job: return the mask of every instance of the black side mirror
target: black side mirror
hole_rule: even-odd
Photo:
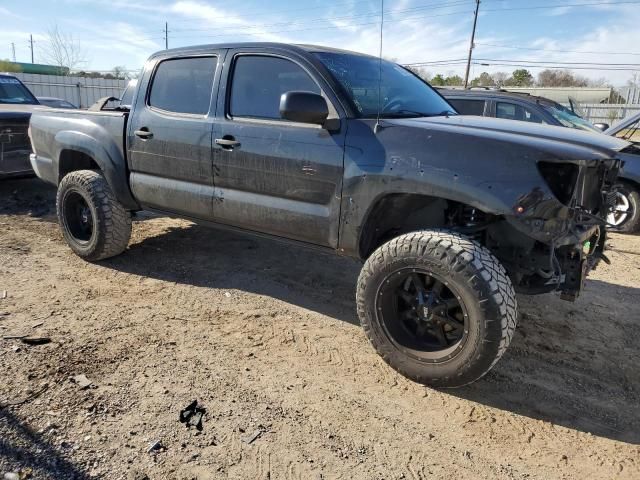
[[[603,132],[609,128],[610,127],[609,124],[603,123],[595,123],[594,126],[596,128]]]
[[[290,91],[282,94],[279,107],[281,118],[296,122],[321,125],[324,125],[329,113],[327,102],[321,95],[309,92],[295,91]]]

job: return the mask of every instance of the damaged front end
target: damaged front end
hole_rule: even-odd
[[[609,262],[604,253],[606,234],[606,217],[616,203],[613,185],[622,163],[617,159],[605,160],[544,161],[538,162],[538,170],[545,184],[518,198],[513,208],[513,215],[506,217],[506,222],[500,222],[487,230],[486,244],[505,265],[517,290],[523,293],[536,294],[559,290],[563,299],[573,301],[578,297],[587,275],[602,260]]]

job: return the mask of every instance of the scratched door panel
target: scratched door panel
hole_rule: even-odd
[[[226,113],[217,116],[214,128],[214,139],[233,139],[238,145],[232,148],[214,144],[213,153],[215,196],[214,214],[216,221],[243,228],[331,247],[337,247],[340,198],[342,187],[344,144],[344,128],[331,132],[319,126],[283,121],[279,118],[278,103],[281,94],[287,91],[300,90],[321,93],[321,89],[309,78],[299,78],[308,74],[297,64],[286,59],[269,57],[257,66],[258,72],[248,70],[244,78],[233,86],[223,73],[221,88],[227,85],[229,95],[219,94],[218,111]],[[233,88],[241,88],[241,101],[247,104],[233,109]],[[266,100],[268,104],[254,106]],[[260,57],[263,55],[247,55],[247,57]],[[255,118],[259,115],[268,118]]]

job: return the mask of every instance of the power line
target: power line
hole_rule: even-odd
[[[443,8],[449,6],[455,6],[462,4],[469,3],[471,0],[449,0],[443,3],[442,0],[434,0],[441,3],[433,3],[423,4],[399,11],[389,10],[384,12],[385,15],[392,15],[403,11],[427,9],[432,8]],[[319,9],[326,9],[326,6],[320,6],[316,7],[307,7],[294,9],[290,9],[278,11],[268,10],[248,12],[244,13],[243,16],[254,16],[268,14],[272,15],[280,13],[285,13],[289,14],[296,11],[305,11]],[[367,14],[349,15],[338,17],[331,17],[327,18],[321,17],[312,20],[346,19],[351,18],[355,18],[365,16],[371,16],[380,17],[380,11],[376,11]],[[335,2],[330,5],[334,6],[344,4],[353,5],[363,3],[371,3],[371,0],[363,0],[355,2]],[[215,28],[233,29],[238,27],[234,26]],[[173,24],[180,25],[192,22],[178,22]],[[287,24],[291,22],[281,22],[275,25]],[[187,28],[182,30],[192,31],[195,29]],[[485,0],[488,1],[502,1],[500,0]],[[203,30],[213,30],[211,28]]]
[[[258,24],[245,26],[242,28],[264,28],[297,25],[304,25],[309,23],[326,22],[371,17],[379,18],[381,13],[378,10],[370,13],[365,13],[353,15],[346,15],[334,17],[323,17],[282,22],[267,24]],[[448,8],[455,6],[460,6],[469,3],[469,0],[456,0],[443,3],[426,5],[399,10],[392,10],[384,11],[384,15],[395,15],[425,10]],[[230,26],[226,27],[209,28],[200,28],[174,29],[174,31],[202,31],[237,30],[238,26]],[[488,1],[497,1],[495,0],[485,0]]]
[[[596,62],[580,62],[558,61],[554,61],[546,60],[548,61],[528,60],[517,60],[481,58],[476,58],[477,61],[481,61],[494,62],[498,61],[503,62],[529,63],[532,64],[551,64],[574,65],[606,66],[628,66],[635,67],[640,69],[640,64],[626,63],[618,63]]]
[[[522,50],[539,51],[549,52],[566,53],[589,54],[621,55],[627,55],[640,56],[640,53],[634,52],[618,52],[596,51],[584,51],[566,50],[562,50],[542,48],[525,47],[517,46],[512,46],[500,44],[495,44],[481,43],[477,42],[476,45],[486,46],[499,48],[512,49]]]
[[[490,63],[474,62],[475,65],[490,66],[503,66],[514,67],[533,68],[556,69],[567,70],[567,67],[555,65],[526,64],[506,63]],[[640,70],[640,68],[625,68],[615,67],[593,66],[573,66],[568,70],[580,70],[603,71],[615,71],[636,72]]]

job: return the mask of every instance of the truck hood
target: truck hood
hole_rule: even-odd
[[[20,112],[33,113],[36,109],[50,108],[46,106],[38,104],[37,105],[29,104],[20,104],[0,103],[0,112]]]
[[[0,103],[0,121],[17,120],[26,118],[27,122],[32,113],[38,110],[49,108],[42,105],[16,104],[12,104]]]
[[[601,133],[585,131],[563,127],[537,124],[525,122],[474,116],[457,116],[444,116],[436,117],[384,120],[385,124],[389,123],[409,127],[442,130],[486,138],[522,144],[528,144],[533,147],[542,148],[546,147],[556,150],[561,147],[579,151],[579,155],[585,155],[587,151],[592,152],[590,158],[603,156],[608,158],[615,157],[617,153],[630,145],[628,142]]]

